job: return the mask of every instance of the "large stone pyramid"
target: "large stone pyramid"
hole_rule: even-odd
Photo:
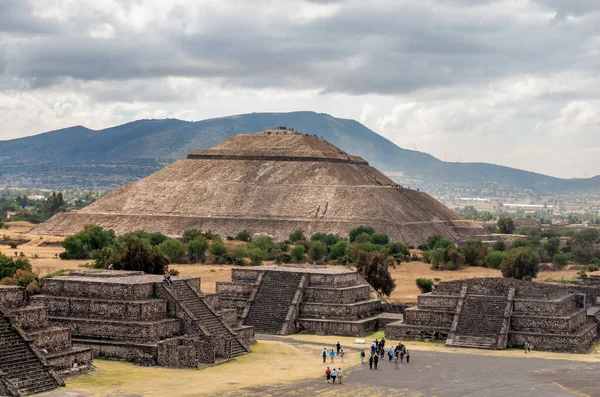
[[[190,227],[215,231],[223,236],[234,235],[243,230],[271,235],[277,239],[285,239],[293,230],[304,229],[307,235],[317,232],[329,232],[345,235],[357,225],[369,225],[390,235],[392,239],[414,245],[423,243],[429,235],[438,234],[456,241],[487,233],[483,228],[462,219],[455,213],[425,193],[401,187],[359,157],[350,155],[317,136],[285,130],[271,130],[235,136],[208,150],[197,151],[138,182],[128,183],[80,211],[58,214],[34,230],[38,234],[69,235],[81,230],[85,224],[95,223],[122,233],[137,230],[156,231],[177,237]]]

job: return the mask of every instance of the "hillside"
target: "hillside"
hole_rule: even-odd
[[[344,150],[362,157],[401,183],[424,189],[433,193],[440,190],[481,191],[509,191],[515,189],[526,189],[539,192],[562,193],[575,190],[590,192],[600,191],[600,176],[587,179],[561,179],[502,166],[483,163],[460,163],[444,162],[428,154],[401,148],[356,121],[310,112],[293,112],[289,113],[256,113],[192,122],[171,119],[161,120],[141,120],[98,131],[79,126],[48,132],[33,136],[0,142],[0,186],[65,188],[70,187],[115,188],[125,182],[137,180],[198,149],[207,149],[236,134],[262,130],[283,125],[305,132],[317,134]]]

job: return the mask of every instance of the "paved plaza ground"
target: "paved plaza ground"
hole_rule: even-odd
[[[322,364],[320,354],[322,347],[332,348],[331,337],[307,336],[293,336],[281,337],[264,335],[253,348],[255,352],[233,362],[202,370],[176,370],[157,367],[147,368],[113,361],[97,360],[98,374],[67,380],[68,387],[41,395],[45,397],[93,397],[98,396],[123,397],[180,396],[186,397],[203,396],[232,397],[239,396],[417,396],[459,397],[466,396],[490,397],[523,396],[600,396],[600,363],[597,355],[564,355],[565,359],[560,359],[561,355],[533,352],[527,355],[520,351],[487,352],[416,344],[411,347],[411,364],[401,364],[399,369],[387,361],[381,362],[378,370],[369,370],[368,365],[361,365],[358,355],[360,345],[351,345],[351,338],[342,338],[342,344],[348,346],[345,363],[336,362],[335,366],[345,370],[344,384],[327,384],[323,375],[328,364]]]

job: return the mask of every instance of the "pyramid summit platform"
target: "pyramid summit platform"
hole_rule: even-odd
[[[226,235],[234,235],[243,230],[256,234],[267,234],[283,241],[294,230],[303,229],[308,236],[319,231],[347,236],[349,231],[360,225],[368,225],[389,235],[392,240],[412,245],[423,244],[430,235],[438,234],[455,241],[486,235],[486,230],[472,222],[465,220],[426,193],[401,187],[360,157],[350,155],[318,136],[277,129],[233,136],[208,150],[197,151],[138,182],[128,183],[80,211],[58,214],[35,229],[32,233],[52,235],[69,235],[80,231],[85,224],[95,223],[120,233],[141,230],[179,236],[187,229],[198,228]]]

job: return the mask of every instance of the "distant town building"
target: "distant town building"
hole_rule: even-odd
[[[40,195],[31,195],[27,196],[27,199],[33,201],[45,201],[48,199],[44,196]]]
[[[504,207],[513,208],[534,209],[543,209],[545,208],[550,209],[554,207],[551,205],[531,204],[520,204],[508,203],[504,203],[503,205]]]
[[[481,198],[460,198],[461,201],[465,201],[482,202],[487,202],[491,201],[489,199]]]

